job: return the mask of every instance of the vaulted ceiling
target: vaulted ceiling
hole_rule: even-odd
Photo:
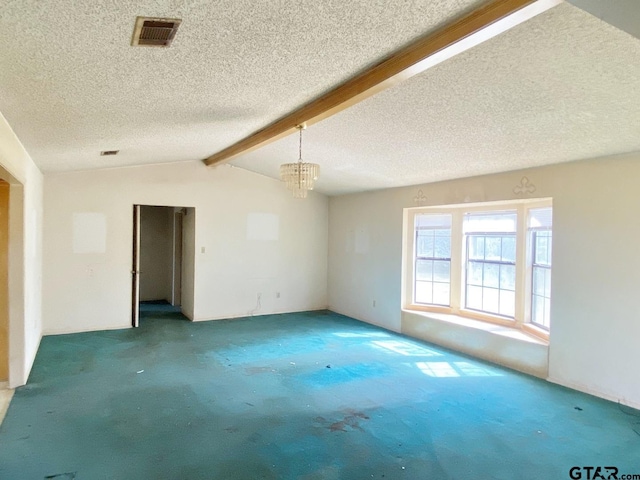
[[[56,1],[23,0],[4,2],[0,9],[0,109],[38,166],[45,172],[199,160],[230,145],[321,94],[417,38],[484,4],[484,0],[350,1],[257,2],[248,0],[131,2],[126,0]],[[519,26],[305,130],[303,153],[305,160],[320,163],[322,171],[317,190],[332,194],[420,183],[640,150],[640,40],[565,2]],[[183,18],[173,45],[166,49],[129,46],[136,15]],[[290,136],[232,160],[231,164],[277,178],[279,163],[297,160],[297,137]],[[100,150],[120,149],[118,157],[100,157]]]

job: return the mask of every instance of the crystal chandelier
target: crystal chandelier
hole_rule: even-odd
[[[313,190],[314,186],[314,182],[319,176],[319,164],[302,162],[302,131],[307,127],[303,124],[296,127],[300,131],[299,144],[299,158],[297,163],[288,163],[280,165],[280,177],[286,184],[287,188],[293,192],[293,198],[306,198],[308,190]]]

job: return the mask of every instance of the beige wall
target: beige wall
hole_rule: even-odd
[[[185,251],[185,256],[193,255],[193,274],[185,271],[183,309],[196,320],[203,320],[259,314],[326,308],[328,198],[314,192],[304,201],[294,200],[281,182],[231,166],[208,168],[198,161],[184,163],[52,174],[45,177],[45,210],[44,323],[46,333],[55,333],[130,327],[132,240],[132,204],[195,207],[195,215],[185,217],[185,225],[194,220],[194,240],[185,238],[183,243],[195,245],[195,251]],[[72,221],[74,213],[91,212],[104,215],[106,222],[106,247],[103,253],[74,253]],[[193,306],[186,297],[190,275],[193,279]],[[257,297],[260,293],[262,301],[257,309]],[[260,232],[269,234],[263,239]]]
[[[3,116],[0,113],[0,178],[10,183],[9,245],[9,385],[13,387],[25,384],[37,351],[42,333],[41,303],[42,297],[42,203],[43,177]]]
[[[173,208],[148,206],[141,206],[141,230],[140,265],[140,301],[163,300],[171,302],[172,291],[173,261]]]
[[[9,372],[9,340],[8,336],[9,328],[8,269],[9,229],[9,202],[10,186],[7,182],[0,180],[0,381],[7,381]]]
[[[613,1],[607,0],[567,0],[573,5],[580,8],[602,20],[640,39],[640,13],[637,0],[617,0]]]
[[[181,300],[181,310],[184,315],[193,320],[195,317],[195,292],[196,290],[194,282],[195,278],[195,262],[198,257],[196,254],[196,224],[197,214],[194,208],[187,208],[183,217],[182,257],[182,270],[181,275],[182,279]]]
[[[635,154],[431,184],[330,198],[329,283],[329,305],[332,310],[397,331],[401,331],[401,285],[403,208],[416,206],[414,200],[420,189],[427,198],[425,205],[435,205],[523,198],[513,192],[525,174],[535,186],[535,192],[526,197],[552,197],[554,209],[554,236],[552,290],[552,328],[550,336],[549,377],[551,381],[640,408],[640,385],[637,372],[640,356],[637,340],[640,336],[640,313],[636,302],[640,283],[640,224],[637,211],[640,204],[640,189],[636,186],[640,175],[640,154]]]

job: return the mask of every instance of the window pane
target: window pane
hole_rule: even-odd
[[[449,282],[450,276],[450,261],[433,261],[433,273],[434,275],[433,280],[439,282]]]
[[[499,265],[495,264],[491,264],[485,263],[484,266],[484,272],[483,285],[485,286],[497,288],[499,287]]]
[[[466,307],[473,309],[482,310],[482,287],[472,286],[467,287]]]
[[[415,303],[425,303],[429,304],[433,302],[432,293],[432,282],[427,282],[417,281],[415,285]]]
[[[416,280],[424,280],[431,281],[433,273],[433,260],[420,260],[420,259],[416,261]]]
[[[414,301],[418,303],[426,304],[449,305],[451,240],[451,214],[425,214],[416,216],[416,255],[415,272]]]
[[[531,308],[531,322],[549,329],[550,321],[551,273],[552,251],[552,209],[549,207],[544,209],[533,209],[529,211],[529,217],[528,221],[533,252],[532,267]]]
[[[451,258],[451,230],[436,230],[435,233],[435,249],[434,256],[438,258]]]
[[[485,244],[485,236],[470,236],[469,241],[469,251],[468,253],[469,259],[478,260],[484,260]]]
[[[544,298],[540,296],[534,295],[532,298],[532,322],[540,325],[544,325],[545,300]]]
[[[516,271],[515,266],[511,265],[500,265],[500,289],[515,290],[515,283]]]
[[[491,288],[483,288],[483,305],[482,310],[486,312],[499,313],[499,290]]]
[[[502,237],[502,261],[511,262],[515,263],[516,259],[516,241],[515,236],[511,236],[507,237]]]
[[[534,233],[535,244],[534,246],[535,250],[535,254],[534,263],[544,265],[551,265],[551,235],[552,235],[550,231],[539,231]]]
[[[515,316],[515,292],[506,290],[500,290],[500,308],[499,313],[504,316],[513,317]]]
[[[485,260],[500,261],[501,259],[501,237],[491,236],[487,236],[485,242]]]
[[[466,213],[464,220],[464,233],[477,232],[487,233],[492,232],[516,232],[517,215],[515,211],[510,211],[506,212]]]
[[[542,208],[533,209],[529,210],[529,215],[528,224],[529,228],[552,228],[552,207],[546,207]]]
[[[545,302],[544,319],[544,324],[548,329],[550,326],[550,299],[546,297]]]
[[[483,273],[483,264],[479,262],[469,262],[468,265],[467,280],[467,284],[475,285],[480,286],[482,285]]]
[[[534,295],[543,296],[545,295],[545,269],[538,267],[533,267],[533,281],[532,290]]]
[[[423,227],[432,228],[451,228],[451,221],[452,217],[451,214],[417,214],[415,217],[415,225],[416,229]]]
[[[450,303],[450,287],[449,283],[437,283],[433,282],[433,303],[435,304],[448,306]]]
[[[433,257],[434,247],[434,237],[433,230],[419,230],[418,232],[416,248],[416,253],[418,256],[429,257]]]
[[[544,269],[545,284],[544,289],[544,296],[548,298],[550,298],[551,294],[550,292],[551,282],[551,270],[549,269]]]

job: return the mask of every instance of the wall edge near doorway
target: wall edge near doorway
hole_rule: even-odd
[[[129,322],[119,326],[114,326],[95,328],[75,328],[47,329],[43,331],[43,336],[64,335],[76,333],[82,333],[98,331],[105,331],[116,330],[129,329],[134,328]]]

